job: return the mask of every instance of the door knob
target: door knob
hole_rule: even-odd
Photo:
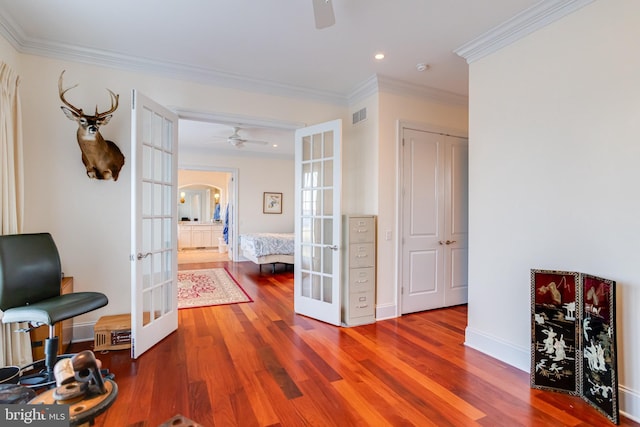
[[[147,253],[143,255],[142,253],[138,253],[137,255],[137,259],[140,260],[149,256],[153,254],[151,252],[147,252]]]
[[[450,240],[446,240],[445,243],[447,245],[455,243],[457,241],[453,240],[452,241]]]

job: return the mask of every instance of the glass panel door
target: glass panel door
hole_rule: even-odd
[[[132,270],[132,357],[136,358],[177,328],[177,146],[178,116],[134,90],[132,108],[132,215]]]
[[[338,326],[341,322],[341,277],[340,273],[341,211],[340,167],[341,161],[341,119],[297,130],[296,137],[295,168],[296,172],[296,223],[295,230],[296,242],[294,284],[294,306],[296,312]]]

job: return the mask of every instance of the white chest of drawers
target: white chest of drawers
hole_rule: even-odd
[[[376,217],[372,215],[345,215],[343,221],[345,256],[343,284],[344,291],[343,298],[342,320],[344,325],[353,326],[371,323],[375,322],[376,267]]]

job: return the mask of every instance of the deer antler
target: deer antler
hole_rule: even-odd
[[[63,75],[66,70],[63,70],[60,76],[58,81],[59,93],[60,98],[63,103],[77,114],[81,116],[84,116],[83,110],[78,108],[74,106],[65,99],[64,96],[68,91],[78,86],[78,84],[75,85],[63,90]],[[111,104],[110,109],[104,112],[100,113],[98,112],[98,108],[97,104],[95,114],[93,117],[97,119],[101,118],[114,112],[118,108],[119,102],[119,95],[115,93],[109,89],[107,89],[110,94]]]
[[[97,104],[96,107],[95,118],[101,118],[113,112],[117,109],[119,102],[119,95],[114,93],[114,92],[109,89],[107,89],[110,94],[111,102],[111,108],[108,110],[104,112],[100,113],[98,113],[98,108]],[[114,106],[114,102],[115,100],[115,104]]]
[[[63,89],[62,83],[63,79],[63,75],[66,70],[63,70],[60,76],[58,81],[59,93],[60,98],[63,103],[77,114],[81,116],[84,115],[82,109],[79,109],[68,102],[64,97],[65,93],[70,90],[78,86],[77,84],[64,90]]]

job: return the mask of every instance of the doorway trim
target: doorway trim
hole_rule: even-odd
[[[242,115],[225,113],[206,112],[176,108],[172,109],[178,114],[179,119],[188,120],[208,122],[220,124],[226,124],[232,126],[242,123],[244,125],[263,127],[268,128],[286,130],[296,130],[307,125],[299,122],[293,122],[254,117]]]
[[[214,112],[208,112],[172,106],[168,107],[178,115],[179,120],[190,120],[207,122],[221,124],[236,125],[239,123],[246,125],[285,130],[296,130],[306,126],[306,124],[298,122],[279,120],[228,113]],[[230,231],[232,247],[231,254],[233,262],[238,262],[240,258],[240,253],[238,245],[239,219],[238,209],[239,195],[239,169],[219,166],[186,165],[181,162],[178,148],[178,169],[189,170],[231,173],[234,184],[232,194],[235,208],[231,212],[232,229]],[[180,141],[177,142],[179,147]]]

